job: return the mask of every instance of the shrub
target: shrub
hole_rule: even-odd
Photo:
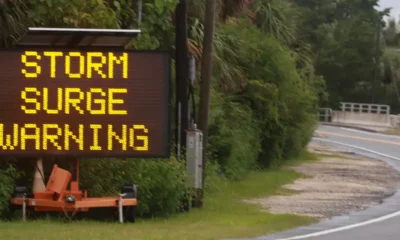
[[[224,175],[222,174],[220,165],[210,156],[207,161],[206,164],[206,169],[205,180],[204,191],[207,193],[218,192],[224,184],[225,182],[226,184],[226,179]]]
[[[4,216],[7,212],[9,207],[10,199],[14,190],[15,180],[17,178],[18,172],[14,166],[15,165],[9,164],[4,164],[4,165],[0,167],[0,217],[4,217]]]
[[[253,117],[251,109],[247,106],[237,102],[235,96],[227,96],[217,92],[213,92],[211,105],[211,109],[209,127],[209,151],[214,157],[220,165],[226,177],[232,180],[241,180],[249,170],[255,167],[260,149],[260,135]]]
[[[184,197],[186,190],[185,179],[186,181],[185,165],[173,158],[168,160],[146,159],[88,159],[81,162],[81,187],[88,190],[90,196],[101,196],[113,194],[118,194],[122,185],[132,183],[138,185],[138,215],[144,217],[150,217],[167,216],[178,211],[181,205],[181,201]]]
[[[261,133],[261,142],[262,150],[259,158],[261,165],[270,166],[273,161],[282,161],[287,157],[299,154],[311,137],[316,121],[316,86],[313,81],[307,81],[300,76],[292,50],[287,47],[274,37],[261,31],[244,20],[237,20],[219,27],[220,34],[227,35],[237,40],[230,42],[230,49],[236,49],[240,66],[248,81],[242,93],[242,99],[247,101],[255,117],[257,125],[255,128]]]

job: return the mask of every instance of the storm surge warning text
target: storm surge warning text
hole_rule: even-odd
[[[19,94],[18,105],[25,118],[14,122],[0,123],[0,150],[7,151],[63,151],[86,152],[111,151],[149,151],[149,130],[144,122],[130,122],[134,113],[129,111],[129,84],[121,83],[121,81],[129,81],[129,54],[124,52],[101,52],[25,51],[20,56],[19,81],[23,81]],[[46,80],[45,84],[40,82]]]

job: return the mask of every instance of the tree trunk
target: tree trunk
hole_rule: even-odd
[[[210,96],[210,92],[212,72],[212,61],[213,43],[215,24],[215,16],[216,0],[206,0],[206,6],[205,17],[203,46],[202,61],[201,73],[200,94],[199,122],[199,128],[203,133],[203,157],[202,164],[203,172],[202,181],[203,189],[201,194],[201,198],[203,197],[204,189],[205,178],[206,164],[206,158],[208,135],[208,120],[209,114]],[[202,200],[200,204],[202,205]]]

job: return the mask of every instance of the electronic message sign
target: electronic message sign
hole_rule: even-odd
[[[14,49],[0,51],[0,154],[36,156],[61,155],[72,156],[121,157],[168,157],[169,153],[170,59],[168,53],[155,51],[108,51],[34,49]]]

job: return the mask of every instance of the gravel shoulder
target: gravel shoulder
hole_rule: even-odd
[[[368,158],[352,154],[347,152],[341,148],[328,145],[323,143],[311,142],[308,147],[309,151],[319,155],[319,160],[305,163],[287,168],[306,175],[307,177],[296,180],[293,184],[286,185],[283,187],[295,193],[263,198],[244,200],[247,202],[261,205],[262,211],[279,214],[292,214],[313,217],[323,219],[362,210],[373,205],[380,204],[382,200],[394,194],[400,186],[400,174],[383,161]]]

